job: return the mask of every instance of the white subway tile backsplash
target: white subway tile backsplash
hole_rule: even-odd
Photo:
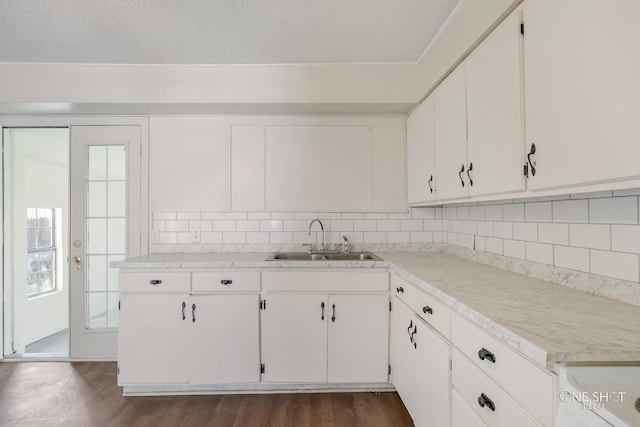
[[[443,208],[441,207],[436,207],[434,213],[435,211],[435,219],[442,219],[443,217]]]
[[[504,251],[504,255],[510,257],[522,259],[525,259],[525,242],[516,240],[504,240],[503,245]]]
[[[161,244],[177,244],[178,242],[178,233],[176,232],[160,232],[158,238],[158,243]]]
[[[455,207],[449,206],[445,206],[443,209],[443,218],[446,219],[451,220],[456,219],[457,215],[457,208]]]
[[[223,232],[227,231],[236,231],[236,221],[234,220],[216,220],[212,221],[212,230],[215,231],[219,231]]]
[[[192,234],[189,232],[178,232],[177,235],[177,243],[180,244],[189,244],[193,242],[192,239]]]
[[[341,246],[343,244],[342,235],[345,235],[350,243],[363,243],[364,241],[363,232],[343,232],[345,233],[340,233],[341,235],[339,240],[338,241]]]
[[[423,220],[415,219],[411,219],[413,220],[401,220],[400,224],[401,226],[401,231],[422,231],[423,229]]]
[[[271,232],[283,231],[283,227],[284,225],[282,220],[260,220],[260,231]],[[320,230],[320,227],[316,224],[314,226],[314,230]]]
[[[458,235],[457,233],[449,232],[445,233],[443,233],[443,238],[446,242],[447,243],[451,245],[459,246],[459,242]]]
[[[236,221],[236,231],[249,232],[256,232],[260,230],[260,221],[258,220],[240,220]]]
[[[387,235],[387,243],[405,243],[410,241],[410,232],[403,231],[401,232],[388,232]]]
[[[176,219],[179,220],[197,220],[201,219],[201,215],[200,212],[178,212],[176,215]]]
[[[424,207],[420,208],[411,208],[411,215],[413,219],[434,219],[435,217],[435,208],[429,207]]]
[[[388,219],[393,219],[404,220],[411,219],[411,211],[404,213],[389,213],[388,215]]]
[[[490,221],[478,221],[477,224],[477,234],[484,236],[493,237],[494,233],[494,223]]]
[[[154,213],[153,214],[153,219],[156,220],[176,220],[178,215],[174,212],[156,212]]]
[[[372,220],[381,220],[388,219],[388,214],[386,213],[365,213],[365,219]]]
[[[295,219],[295,214],[291,212],[272,212],[271,215],[271,219],[274,220],[291,220]]]
[[[267,220],[271,219],[271,213],[267,212],[249,212],[247,218],[247,219],[252,220]]]
[[[503,239],[488,237],[485,240],[485,248],[486,252],[488,252],[496,254],[503,255],[504,251],[503,247],[504,241]]]
[[[152,230],[162,232],[160,231],[165,231],[165,221],[161,220],[153,220],[152,223]]]
[[[378,220],[377,225],[377,230],[380,231],[400,231],[400,220],[396,220],[389,219],[387,220]]]
[[[630,224],[638,224],[638,197],[610,197],[612,198],[594,199],[589,200],[589,221],[592,223],[607,223]]]
[[[342,219],[347,220],[361,220],[365,218],[365,214],[363,213],[342,213]]]
[[[604,198],[611,197],[612,195],[612,191],[601,191],[597,192],[591,192],[574,194],[570,195],[571,200],[572,199],[585,199]]]
[[[229,244],[239,244],[246,243],[246,233],[242,232],[223,232],[222,235],[222,243]]]
[[[361,231],[365,232],[370,231],[377,231],[377,221],[375,220],[355,220],[353,221],[354,225],[354,231]]]
[[[509,239],[513,239],[513,223],[509,222],[494,222],[493,226],[494,228],[494,237]]]
[[[485,206],[485,220],[502,221],[503,219],[503,206],[501,205],[489,205]]]
[[[317,218],[318,218],[318,213],[306,212],[302,212],[298,213],[298,212],[294,214],[294,219],[300,219],[311,220]]]
[[[271,232],[270,231],[269,236],[270,243],[277,244],[282,244],[293,243],[293,233],[291,232]]]
[[[231,220],[245,220],[248,218],[248,214],[245,212],[225,212],[224,215],[224,219]]]
[[[613,190],[613,195],[614,197],[623,196],[640,196],[640,188],[635,188],[631,189]]]
[[[586,272],[590,272],[590,255],[588,249],[565,246],[554,246],[554,262],[555,266]]]
[[[470,211],[469,218],[472,220],[485,220],[485,206],[472,206],[471,208],[470,206]]]
[[[324,221],[324,220],[328,220],[341,219],[341,213],[335,213],[325,212],[321,212],[323,213],[318,213],[318,218]]]
[[[363,235],[364,239],[364,243],[386,243],[387,233],[385,232],[364,232]]]
[[[503,221],[524,221],[524,203],[516,203],[503,206]]]
[[[189,221],[185,220],[180,221],[176,220],[170,220],[166,221],[165,222],[165,231],[170,232],[180,232],[189,231]]]
[[[476,234],[477,232],[477,221],[463,221],[462,226],[462,233],[467,234]]]
[[[286,231],[290,232],[297,231],[307,231],[308,229],[308,222],[305,220],[298,220],[291,219],[287,220],[284,220],[283,225],[283,230]]]
[[[570,245],[574,247],[578,247],[598,249],[611,249],[611,240],[610,225],[588,224],[570,224]]]
[[[551,202],[536,202],[532,203],[525,203],[525,221],[530,222],[551,222],[553,217],[552,214],[552,206]]]
[[[441,219],[434,219],[432,220],[424,220],[423,225],[424,232],[425,231],[442,231],[443,229],[443,220]]]
[[[590,250],[591,268],[591,273],[638,282],[640,280],[639,273],[639,258],[637,254],[621,253],[608,251],[594,250]]]
[[[569,245],[569,224],[547,223],[539,223],[538,226],[538,241],[542,243],[548,243],[560,245]]]
[[[246,243],[249,244],[266,244],[270,243],[269,240],[269,233],[259,232],[247,232],[246,235]]]
[[[458,237],[458,245],[465,248],[469,249],[473,249],[474,247],[474,235],[472,234],[459,234]]]
[[[611,239],[612,246],[611,248],[613,251],[624,252],[640,253],[640,225],[611,225],[612,241]]]
[[[222,232],[202,232],[201,235],[201,239],[200,243],[203,244],[221,244],[222,242]]]
[[[315,244],[321,240],[317,238],[315,232],[310,235],[306,232],[293,232],[293,243],[300,244]],[[269,237],[269,233],[259,233],[266,236],[267,242],[268,244]]]
[[[451,230],[450,231],[457,233],[462,233],[463,225],[465,221],[457,220],[454,220],[450,221],[450,226]]]
[[[415,232],[410,232],[410,242],[413,243],[429,243],[433,242],[433,232],[425,231],[413,231]]]
[[[220,212],[202,212],[201,215],[201,219],[204,220],[220,220],[224,219],[224,213]]]
[[[468,206],[459,206],[461,207],[457,207],[456,215],[456,219],[461,220],[466,220],[470,219],[470,207]]]
[[[538,224],[529,222],[516,222],[515,224],[514,222],[513,238],[517,240],[530,241],[534,242],[538,241]]]
[[[354,231],[354,221],[352,220],[331,220],[329,226],[329,230],[334,231]]]
[[[212,221],[204,220],[192,220],[194,221],[189,221],[189,230],[191,231],[195,230],[206,231],[212,231]]]
[[[589,205],[588,200],[569,200],[567,201],[556,201],[552,202],[553,216],[553,221],[556,222],[579,223],[587,223],[589,218]]]
[[[475,249],[481,251],[486,251],[486,237],[480,236],[475,236],[475,242],[474,240]]]
[[[433,238],[435,243],[442,243],[443,241],[443,232],[439,231],[434,231],[433,234]]]
[[[526,242],[525,245],[526,256],[526,260],[550,265],[553,265],[553,246],[549,244],[545,244],[530,242]]]

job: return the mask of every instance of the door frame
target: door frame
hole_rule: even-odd
[[[140,158],[140,217],[136,219],[140,225],[140,255],[148,254],[149,248],[149,204],[148,200],[149,174],[148,154],[149,150],[149,118],[140,116],[122,117],[110,117],[106,116],[96,117],[62,116],[0,116],[0,138],[2,138],[3,128],[8,127],[47,127],[96,126],[122,126],[131,125],[140,127],[140,146],[142,151]],[[5,353],[4,344],[5,323],[4,318],[5,312],[4,307],[7,302],[3,299],[5,295],[4,288],[4,263],[0,275],[0,335],[2,339],[0,343],[0,361]],[[3,189],[0,189],[0,207],[4,209]],[[0,237],[4,243],[4,226],[0,227]],[[0,255],[4,261],[4,244],[0,248]],[[4,167],[3,162],[0,166],[0,173],[4,174]],[[75,360],[70,356],[69,360]]]

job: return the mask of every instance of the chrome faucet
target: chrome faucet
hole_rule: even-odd
[[[342,237],[344,241],[343,246],[343,251],[346,255],[347,254],[351,251],[350,250],[348,239],[344,234]]]
[[[321,242],[320,251],[324,253],[325,248],[324,241],[324,227],[322,223],[319,219],[313,219],[309,224],[308,230],[308,234],[310,237],[312,225],[316,222],[320,225],[322,233],[321,236]]]

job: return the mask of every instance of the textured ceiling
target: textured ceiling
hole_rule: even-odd
[[[271,64],[294,63],[376,63],[417,61],[460,0],[0,0],[0,62],[110,63],[131,64]]]

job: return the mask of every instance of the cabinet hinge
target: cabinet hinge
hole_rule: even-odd
[[[388,375],[391,375],[391,366],[389,363],[388,368]]]
[[[520,34],[522,35],[526,34],[524,32],[524,23],[521,23],[520,26]]]
[[[529,176],[529,169],[528,164],[525,164],[523,168],[523,170],[524,176],[528,178]]]
[[[266,300],[260,300],[259,304],[259,308],[262,310],[266,310]]]
[[[263,363],[264,364],[260,364],[260,373],[263,374],[265,373],[265,364]]]

